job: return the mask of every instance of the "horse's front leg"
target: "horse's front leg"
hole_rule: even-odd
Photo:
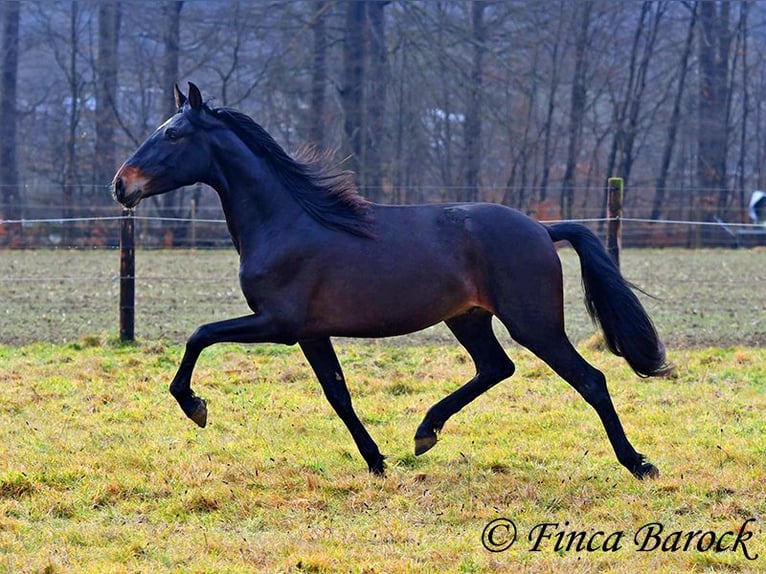
[[[254,343],[269,342],[291,344],[296,343],[286,333],[284,329],[279,329],[266,313],[261,313],[202,325],[188,339],[180,366],[170,386],[170,391],[186,415],[201,427],[205,427],[207,422],[207,409],[206,402],[195,394],[191,388],[191,380],[193,371],[200,354],[207,347],[220,342],[241,343]]]

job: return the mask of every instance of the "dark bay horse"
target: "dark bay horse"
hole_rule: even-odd
[[[514,372],[514,366],[492,332],[492,316],[498,317],[515,341],[531,350],[582,395],[599,415],[619,462],[639,479],[659,473],[628,441],[609,395],[604,375],[584,360],[569,342],[564,329],[562,272],[554,241],[569,241],[580,257],[587,309],[602,328],[609,350],[623,357],[640,377],[666,373],[665,351],[646,312],[594,234],[582,225],[570,223],[543,225],[510,208],[493,204],[386,206],[369,203],[359,196],[348,174],[329,168],[315,158],[292,159],[260,125],[241,113],[225,107],[214,108],[203,102],[199,89],[190,83],[188,97],[175,88],[178,112],[158,128],[119,169],[113,181],[114,197],[130,209],[143,199],[201,181],[217,190],[235,247],[240,255],[239,282],[252,314],[200,326],[189,338],[182,361],[169,389],[186,415],[203,428],[207,420],[207,404],[191,390],[192,372],[202,349],[219,342],[299,344],[334,410],[344,422],[372,473],[383,473],[385,459],[355,413],[330,337],[386,337],[414,332],[444,321],[475,362],[476,376],[430,408],[415,433],[415,454],[422,454],[434,446],[445,422],[463,407]]]

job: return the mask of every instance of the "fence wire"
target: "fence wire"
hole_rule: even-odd
[[[215,249],[232,247],[225,220],[217,217],[188,217],[134,214],[129,215],[7,219],[0,219],[0,248],[15,248],[34,249],[41,248],[118,249],[121,222],[130,216],[135,224],[135,245],[137,249],[178,248]],[[655,219],[640,217],[619,217],[622,227],[622,244],[624,248],[641,247],[729,247],[766,245],[766,226],[752,223],[679,219]],[[607,225],[619,219],[599,216],[568,219],[539,218],[542,223],[566,221],[585,224],[601,234]]]

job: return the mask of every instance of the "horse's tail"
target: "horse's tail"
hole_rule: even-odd
[[[601,326],[607,347],[615,354],[623,357],[638,375],[644,377],[667,374],[671,369],[666,360],[665,351],[652,322],[633,290],[634,286],[625,280],[598,238],[585,226],[572,223],[557,223],[545,227],[553,241],[567,240],[572,246],[580,258],[586,308],[593,321]]]

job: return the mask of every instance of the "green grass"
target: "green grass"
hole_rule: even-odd
[[[448,422],[437,446],[423,457],[412,456],[412,435],[428,407],[470,377],[473,368],[456,346],[343,343],[338,347],[357,410],[389,459],[386,478],[370,476],[340,420],[334,415],[296,347],[219,345],[204,352],[193,385],[210,406],[209,426],[202,431],[184,417],[166,390],[183,349],[173,343],[151,342],[124,347],[95,336],[68,343],[0,347],[0,572],[561,572],[613,572],[762,571],[766,562],[766,470],[766,349],[739,347],[675,351],[676,373],[669,379],[637,380],[621,360],[593,349],[582,352],[605,373],[629,438],[661,468],[660,479],[638,482],[616,462],[595,414],[570,388],[530,354],[512,349],[519,370],[513,378],[486,393]],[[631,540],[640,525],[658,521],[668,530],[735,531],[750,517],[753,536],[746,548],[761,558],[751,563],[739,552],[637,552]],[[538,552],[530,552],[529,531],[541,522],[557,522],[572,530],[625,532],[625,546],[617,552],[556,551],[552,539]],[[520,539],[507,552],[494,554],[483,549],[481,538],[486,523],[501,516],[513,519]]]
[[[204,351],[193,386],[209,402],[209,426],[202,431],[184,417],[166,390],[182,353],[181,343],[198,324],[248,312],[236,283],[237,255],[230,251],[138,252],[136,345],[116,345],[119,260],[113,251],[0,251],[0,459],[0,572],[622,572],[766,571],[766,422],[766,301],[766,251],[627,250],[622,256],[624,274],[658,299],[643,297],[677,368],[667,379],[637,380],[622,360],[597,350],[582,302],[577,258],[570,249],[562,250],[568,331],[592,363],[604,371],[629,439],[663,472],[657,481],[636,482],[616,461],[595,413],[577,394],[534,357],[503,339],[518,367],[515,377],[483,395],[447,423],[438,446],[420,458],[412,454],[414,432],[428,407],[471,377],[473,366],[443,327],[385,342],[339,342],[339,351],[357,411],[389,460],[386,478],[370,477],[346,429],[332,411],[296,347],[220,345]],[[751,562],[740,552],[637,552],[632,537],[643,524],[661,522],[667,531],[735,531],[751,517],[748,551],[761,557]],[[527,535],[540,523],[557,522],[561,532],[624,532],[623,548],[616,552],[580,552],[557,548],[553,537],[534,553]],[[514,520],[520,537],[507,552],[489,553],[482,545],[482,531],[491,520],[504,517]]]

